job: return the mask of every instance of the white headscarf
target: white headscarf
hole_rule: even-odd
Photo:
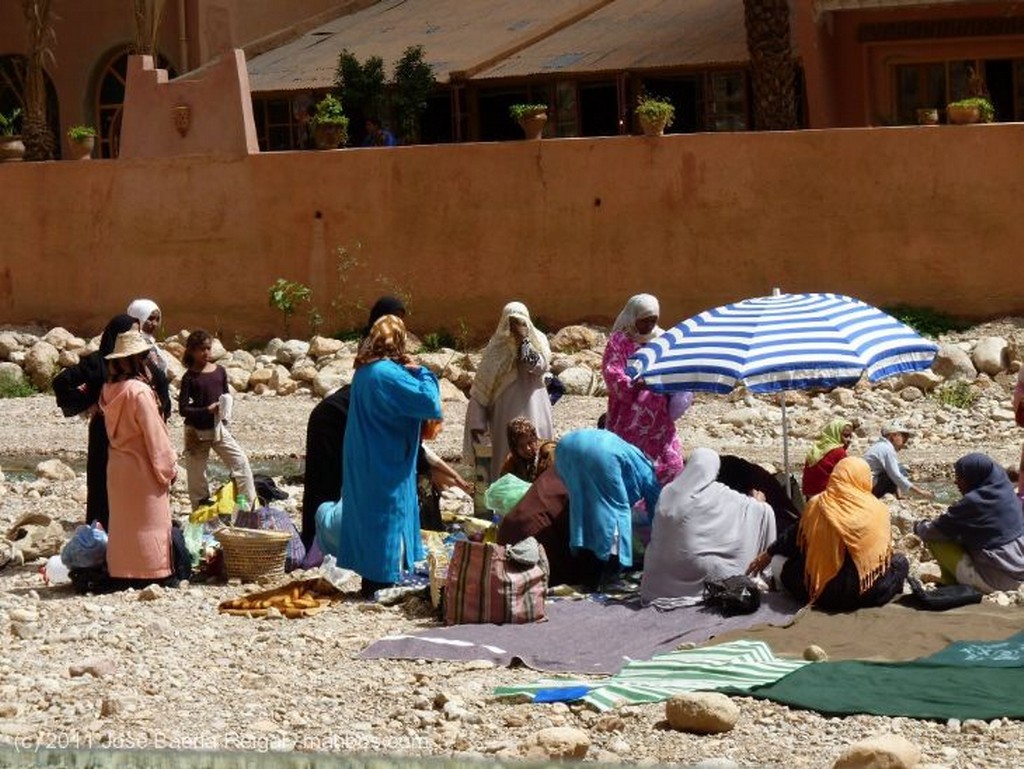
[[[155,310],[159,310],[158,305],[150,299],[140,298],[131,302],[127,309],[126,314],[138,320],[140,325],[140,330]],[[143,336],[152,344],[156,342],[153,336],[143,331]]]
[[[718,454],[711,449],[697,448],[689,454],[683,471],[661,491],[653,524],[650,543],[645,554],[641,591],[641,602],[666,609],[695,604],[701,600],[704,580],[723,578],[743,573],[751,560],[770,545],[776,538],[775,516],[769,505],[733,490],[716,480],[721,464]]]
[[[637,320],[650,317],[656,317],[660,315],[660,306],[657,298],[650,294],[637,294],[630,298],[618,316],[612,328],[612,332],[621,331],[637,342],[644,343],[663,334],[663,329],[656,325],[650,333],[642,335],[637,332],[635,324]]]
[[[485,407],[489,406],[517,377],[516,363],[519,352],[518,345],[509,328],[509,320],[514,318],[525,323],[527,327],[527,339],[535,351],[542,357],[545,364],[550,362],[551,356],[550,347],[546,336],[538,331],[533,324],[526,306],[520,302],[510,302],[504,307],[498,324],[484,351],[474,379],[470,395]]]

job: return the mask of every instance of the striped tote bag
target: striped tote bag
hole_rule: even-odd
[[[475,623],[512,624],[529,623],[543,619],[545,615],[545,596],[548,584],[548,563],[542,546],[538,545],[540,558],[534,565],[524,565],[509,557],[505,547],[497,544],[461,540],[456,542],[446,577],[443,614],[446,625]]]

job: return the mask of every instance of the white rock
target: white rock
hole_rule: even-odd
[[[344,385],[351,383],[354,372],[352,361],[335,359],[328,364],[318,372],[313,382],[313,391],[322,398],[332,391]]]
[[[726,695],[715,692],[696,692],[672,696],[666,704],[666,719],[670,727],[677,730],[702,734],[711,734],[729,731],[736,725],[740,714],[738,706]]]
[[[20,384],[26,381],[22,366],[12,362],[6,361],[0,363],[0,380],[6,380],[14,384]]]
[[[563,371],[558,375],[560,379],[565,387],[566,394],[571,395],[590,395],[594,386],[595,374],[591,369],[580,366],[573,366]]]
[[[560,758],[581,759],[585,757],[590,746],[590,739],[585,731],[571,727],[550,727],[537,732],[534,736],[534,744],[543,750],[546,755],[552,758]]]
[[[931,367],[936,374],[944,379],[954,379],[958,378],[972,380],[977,376],[977,371],[967,352],[955,345],[941,344]]]
[[[321,358],[326,356],[333,355],[342,349],[345,344],[340,340],[328,337],[318,336],[314,336],[311,340],[309,345],[308,354],[315,358]]]
[[[57,373],[59,354],[58,350],[52,345],[44,341],[39,341],[28,350],[24,364],[25,373],[36,388],[40,390],[45,390],[49,388],[53,376]]]
[[[978,371],[993,376],[1005,370],[1008,365],[1008,344],[1006,339],[996,336],[982,337],[975,346],[971,358],[973,364]]]
[[[9,360],[11,353],[21,349],[21,345],[15,335],[9,332],[0,332],[0,360]]]
[[[283,343],[280,348],[276,351],[275,358],[277,362],[289,366],[297,360],[306,356],[310,348],[310,344],[304,341],[295,339],[290,339]]]
[[[75,471],[65,463],[58,459],[49,459],[41,462],[36,465],[35,471],[38,476],[45,479],[55,481],[65,481],[74,480],[76,476]]]
[[[919,747],[902,736],[894,734],[882,734],[859,741],[849,746],[840,756],[833,765],[833,769],[910,769],[919,763],[922,753]]]

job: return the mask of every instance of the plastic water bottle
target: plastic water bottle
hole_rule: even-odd
[[[46,584],[51,585],[60,585],[69,583],[70,579],[67,567],[63,563],[59,554],[50,557],[46,562],[43,568],[43,577]]]

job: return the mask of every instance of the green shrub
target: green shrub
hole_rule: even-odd
[[[421,347],[419,352],[436,352],[444,348],[456,348],[458,343],[452,333],[445,329],[442,329],[437,332],[432,332],[423,336],[421,340]]]
[[[542,113],[546,113],[548,108],[546,104],[538,103],[522,103],[518,104],[514,104],[509,107],[509,113],[513,120],[519,121],[527,116]]]
[[[991,102],[988,98],[981,96],[976,96],[949,103],[947,106],[947,111],[949,107],[966,109],[977,108],[982,122],[987,123],[993,122],[995,118],[995,111]]]
[[[68,138],[73,141],[80,142],[88,138],[95,137],[96,135],[96,131],[93,127],[86,125],[74,125],[69,128],[67,132]]]
[[[640,117],[650,120],[665,120],[665,126],[670,127],[674,121],[674,107],[670,101],[666,98],[645,94],[641,94],[638,98],[635,110],[635,114]]]
[[[966,409],[971,407],[978,398],[978,394],[966,380],[956,380],[946,383],[935,391],[934,397],[941,404],[947,407]]]
[[[286,337],[290,332],[290,321],[292,316],[296,311],[299,304],[310,302],[312,292],[310,288],[299,282],[279,278],[268,289],[268,296],[269,304],[284,314],[284,328]]]
[[[949,332],[966,330],[969,325],[947,314],[929,307],[919,307],[903,304],[899,304],[881,309],[923,335],[933,337]]]
[[[31,382],[26,379],[20,379],[10,374],[0,375],[0,399],[30,397],[38,392]]]
[[[21,114],[21,108],[15,108],[9,113],[0,113],[0,136],[10,136],[15,135],[15,122]]]

